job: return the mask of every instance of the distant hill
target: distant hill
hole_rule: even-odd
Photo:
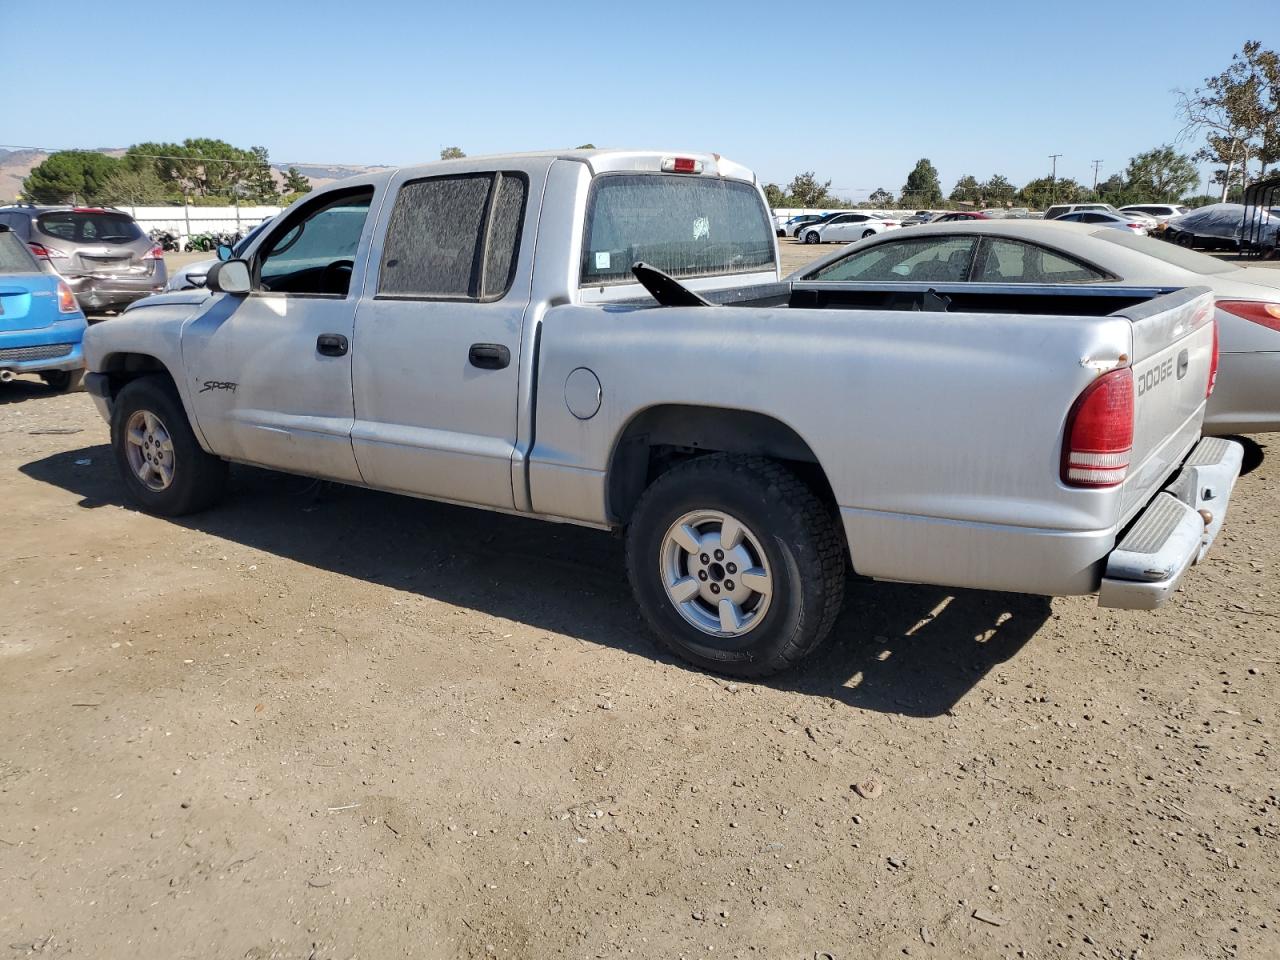
[[[32,150],[9,150],[0,148],[0,203],[10,203],[21,193],[23,181],[33,168],[41,163],[48,156],[47,152]],[[323,186],[334,181],[359,174],[385,169],[387,167],[360,165],[328,165],[271,163],[277,183],[283,182],[284,171],[293,166],[308,179],[313,187]],[[121,156],[125,152],[123,148],[100,148],[99,152],[114,156]]]

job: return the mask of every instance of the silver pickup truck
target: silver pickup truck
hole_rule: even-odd
[[[231,460],[395,492],[625,532],[629,577],[640,607],[662,642],[688,661],[729,674],[757,677],[792,665],[831,631],[849,571],[865,577],[1047,595],[1098,594],[1102,605],[1150,609],[1168,598],[1220,529],[1242,458],[1239,445],[1199,435],[1217,359],[1211,298],[1201,289],[1034,290],[991,287],[967,296],[778,282],[776,239],[761,188],[750,171],[717,155],[584,151],[469,158],[352,178],[308,195],[283,214],[245,253],[210,270],[207,289],[150,297],[86,335],[87,386],[110,425],[117,466],[132,497],[148,511],[175,516],[211,506],[222,494]]]

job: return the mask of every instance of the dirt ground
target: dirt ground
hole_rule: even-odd
[[[800,671],[767,683],[728,683],[657,655],[628,595],[618,543],[607,535],[236,468],[227,504],[179,523],[138,514],[123,502],[102,425],[85,394],[56,396],[30,378],[0,386],[0,469],[6,506],[0,561],[0,960],[27,956],[113,958],[697,958],[1267,958],[1280,956],[1280,765],[1274,740],[1280,692],[1274,571],[1280,546],[1280,436],[1259,437],[1220,543],[1170,607],[1150,614],[1100,611],[1086,598],[1052,600],[889,584],[853,583],[831,644]]]

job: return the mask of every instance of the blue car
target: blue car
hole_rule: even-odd
[[[25,244],[6,226],[0,225],[0,382],[8,382],[21,373],[37,373],[53,390],[64,391],[78,388],[83,378],[84,366],[82,341],[87,322],[69,286],[56,274],[44,272]]]

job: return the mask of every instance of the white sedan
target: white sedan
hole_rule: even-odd
[[[810,227],[801,228],[799,239],[810,244],[833,242],[848,242],[867,238],[901,226],[899,221],[887,218],[883,215],[857,212],[851,212],[838,215],[820,224]]]
[[[1118,229],[1145,236],[1155,224],[1154,219],[1141,214],[1135,215],[1119,215],[1104,211],[1081,211],[1067,214],[1056,219],[1062,222],[1074,222]]]
[[[1216,388],[1208,404],[1204,433],[1218,435],[1280,431],[1280,269],[1240,266],[1147,237],[1103,226],[1065,222],[1005,219],[924,225],[895,235],[874,237],[836,252],[791,275],[787,280],[836,298],[845,284],[897,284],[936,291],[944,310],[972,284],[1009,293],[1014,300],[1025,286],[1086,285],[1114,301],[1106,310],[1121,309],[1134,288],[1210,287],[1216,298],[1220,359]]]

